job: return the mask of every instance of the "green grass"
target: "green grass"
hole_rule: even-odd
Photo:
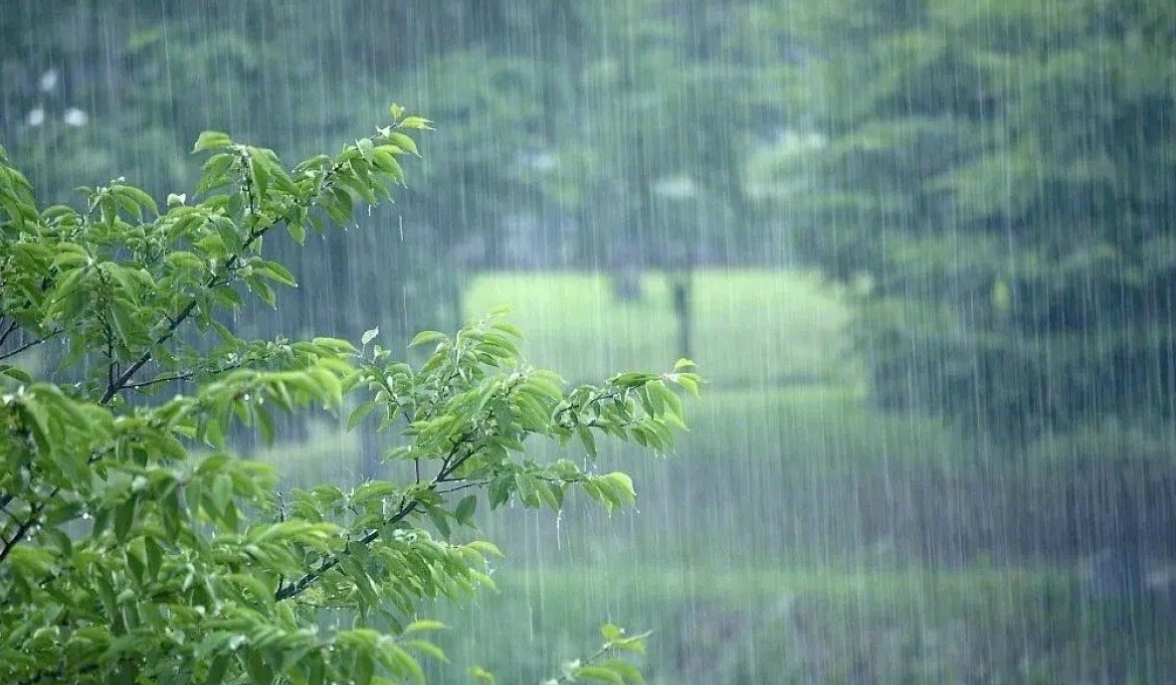
[[[900,464],[940,470],[950,468],[961,452],[952,435],[935,421],[875,412],[866,403],[860,364],[853,357],[844,331],[848,314],[839,291],[811,272],[771,270],[707,270],[696,273],[694,359],[708,382],[701,399],[687,404],[691,433],[682,440],[682,454],[732,463],[767,465],[778,478],[792,478],[817,474],[842,475]],[[645,298],[631,304],[614,300],[608,278],[593,273],[483,273],[471,283],[466,299],[467,313],[472,316],[505,306],[513,310],[509,316],[528,336],[523,350],[534,363],[554,369],[572,381],[598,379],[619,370],[636,368],[665,369],[674,361],[675,322],[665,279],[656,272],[644,276]],[[622,447],[618,451],[626,462],[638,451]]]
[[[853,363],[843,332],[848,313],[836,289],[811,272],[750,270],[702,270],[695,275],[693,313],[695,318],[692,355],[706,377],[721,385],[761,385],[793,380],[859,383],[861,370]],[[617,302],[611,293],[609,278],[597,274],[540,272],[536,273],[487,273],[474,278],[465,296],[466,316],[476,317],[503,306],[511,308],[510,320],[523,328],[528,341],[524,349],[534,363],[559,371],[572,382],[600,378],[622,369],[667,369],[678,356],[676,319],[672,311],[670,289],[661,273],[652,272],[644,276],[644,298],[635,302]]]

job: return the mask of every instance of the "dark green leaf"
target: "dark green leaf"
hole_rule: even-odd
[[[478,497],[475,495],[467,495],[457,505],[454,516],[458,522],[464,525],[469,525],[476,510]]]

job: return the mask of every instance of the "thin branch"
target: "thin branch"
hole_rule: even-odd
[[[295,582],[280,588],[276,591],[274,597],[275,601],[281,601],[295,597],[307,589],[326,573],[340,564],[343,556],[350,553],[345,551],[326,560],[316,569],[307,573]],[[388,520],[385,525],[391,525],[399,522],[414,512],[419,505],[419,501],[413,499]],[[379,530],[372,530],[356,543],[366,546],[378,539],[380,535]]]
[[[242,361],[242,362],[219,367],[212,370],[198,368],[183,372],[170,375],[159,376],[150,380],[136,383],[127,383],[123,385],[123,389],[139,389],[165,383],[186,381],[192,379],[197,375],[205,372],[213,374],[218,374],[238,368],[242,366],[248,361],[256,361],[251,359]]]
[[[114,346],[113,335],[110,326],[109,321],[104,320],[103,325],[106,342],[106,355],[108,359],[107,368],[107,387],[108,391],[113,386],[115,377],[117,376],[117,364],[114,353],[113,344]]]
[[[163,383],[191,380],[200,370],[194,370],[187,372],[166,376],[162,376],[146,381],[135,383],[126,383],[122,389],[139,389]]]
[[[436,490],[436,493],[440,495],[446,495],[466,489],[478,487],[484,487],[490,484],[490,481],[465,481],[461,484],[448,489],[442,490]]]
[[[303,592],[329,571],[338,566],[344,556],[351,553],[345,550],[322,562],[318,568],[306,573],[299,580],[284,587],[279,587],[274,596],[275,601],[281,601],[295,597]],[[435,493],[439,484],[447,481],[450,475],[476,452],[472,449],[459,458],[454,459],[459,448],[464,445],[468,445],[473,437],[472,433],[466,433],[455,443],[450,452],[444,459],[442,468],[426,488]],[[403,500],[396,513],[384,523],[384,528],[404,520],[421,505],[418,499]],[[380,536],[380,528],[371,531],[358,540],[357,544],[366,546],[376,541]]]
[[[11,334],[17,327],[17,323],[15,320],[11,320],[3,332],[0,336],[0,346],[2,346],[7,339]]]
[[[37,524],[37,519],[41,512],[43,504],[35,506],[31,509],[27,519],[18,525],[12,539],[4,541],[3,548],[0,548],[0,564],[2,564],[9,554],[19,542],[23,540],[25,536],[31,528]]]
[[[153,358],[153,353],[149,347],[142,355],[110,384],[99,401],[103,405],[108,404],[118,392],[122,390],[135,374]],[[193,312],[197,305],[197,301],[194,297],[185,307],[180,314],[156,340],[153,346],[158,346],[168,341],[175,333],[178,328]]]
[[[135,374],[154,357],[149,347],[143,354],[116,379],[115,385],[107,390],[99,401],[105,406],[120,391],[128,385]],[[251,232],[238,252],[229,257],[224,266],[224,273],[230,273],[234,270],[251,247],[267,233],[282,222],[287,221],[288,214],[269,224]],[[197,305],[197,299],[193,297],[174,319],[169,319],[169,325],[165,330],[154,342],[152,347],[162,345],[173,337],[179,326],[191,316]],[[324,175],[321,181],[318,194],[304,203],[300,202],[296,206],[307,208],[313,207],[329,186],[332,178],[342,167],[342,163],[335,163]],[[220,276],[213,274],[203,288],[210,289],[226,283],[220,282]],[[251,183],[247,176],[243,184]]]
[[[9,352],[0,355],[0,360],[4,360],[19,354],[24,351],[32,347],[42,344],[59,335],[62,331],[57,329],[43,337],[20,346]]]
[[[99,403],[105,405],[120,391],[129,385],[134,375],[145,365],[153,359],[153,353],[150,347],[116,379],[114,384],[104,393]],[[242,245],[240,250],[229,258],[224,264],[224,273],[230,273],[235,270],[243,257],[255,243],[279,223],[276,221],[251,233]],[[169,319],[169,325],[165,330],[154,342],[151,347],[156,347],[165,343],[173,337],[176,331],[193,313],[198,303],[197,298],[193,297],[174,319]],[[221,280],[221,275],[211,275],[203,288],[208,289],[214,288],[229,282]]]

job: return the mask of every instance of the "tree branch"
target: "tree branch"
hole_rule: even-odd
[[[60,334],[62,331],[59,329],[53,331],[41,338],[24,344],[9,352],[0,355],[0,361],[17,355],[30,348],[44,343]],[[4,336],[5,338],[11,330],[11,326],[8,332],[7,330]]]
[[[299,580],[276,591],[274,597],[275,601],[281,601],[295,597],[307,589],[326,573],[340,564],[343,556],[351,552],[345,551],[326,560],[318,568],[302,576]],[[419,505],[419,501],[414,499],[409,502],[388,520],[384,525],[392,525],[402,520],[414,512]],[[356,542],[358,544],[366,546],[378,539],[380,535],[379,530],[373,530]]]
[[[346,550],[326,560],[317,568],[305,574],[297,581],[283,587],[279,587],[274,596],[275,601],[281,601],[298,596],[328,572],[340,564],[343,556],[351,553]],[[475,453],[474,449],[469,450],[466,454],[457,459],[453,458],[461,446],[471,444],[473,433],[466,433],[455,444],[443,462],[444,466],[428,485],[427,491],[436,493],[438,484],[446,482],[449,476],[463,463]],[[402,502],[395,514],[384,522],[384,527],[396,524],[409,516],[420,506],[420,499],[413,499]],[[376,529],[369,532],[359,539],[356,544],[367,546],[379,539],[381,530]]]
[[[263,361],[267,358],[263,356],[253,357],[247,356],[240,361],[211,369],[203,368],[198,368],[183,372],[154,378],[150,380],[136,383],[127,383],[123,385],[123,389],[138,389],[164,383],[190,380],[200,373],[209,373],[215,375],[240,368],[251,362]]]
[[[0,346],[3,346],[4,343],[11,334],[17,327],[17,322],[11,319],[2,334],[0,334]]]
[[[154,357],[150,347],[118,377],[113,385],[107,389],[100,400],[100,404],[108,404],[114,396],[129,385],[134,375]],[[251,247],[267,233],[280,223],[288,222],[288,214],[265,226],[251,232],[237,253],[233,254],[224,264],[224,273],[231,273]],[[162,345],[173,337],[177,329],[192,315],[197,305],[197,300],[194,296],[174,319],[169,319],[169,324],[165,331],[156,339],[151,347]],[[329,185],[330,177],[342,167],[336,164],[324,175],[319,194],[305,203],[295,203],[306,210],[314,206],[318,199]],[[219,282],[220,276],[213,274],[204,286],[206,290],[222,285],[228,282]]]
[[[462,484],[445,490],[437,490],[436,493],[440,495],[446,495],[466,489],[478,487],[484,487],[490,484],[490,481],[463,481]]]
[[[8,540],[3,540],[3,545],[0,549],[0,564],[2,564],[7,557],[19,542],[23,540],[25,536],[31,528],[37,524],[37,519],[43,508],[44,504],[42,503],[32,507],[26,520],[20,523],[17,527],[12,538]]]

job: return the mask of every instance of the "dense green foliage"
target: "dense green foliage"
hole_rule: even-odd
[[[1176,8],[1164,1],[1047,3],[898,0],[883,3],[843,0],[767,14],[776,28],[824,52],[798,69],[823,146],[791,148],[776,158],[777,197],[801,228],[804,250],[834,274],[869,285],[858,324],[863,347],[868,353],[875,395],[883,405],[938,414],[981,436],[1021,439],[1119,420],[1150,428],[1176,416],[1176,371],[1172,358],[1176,280],[1176,120],[1174,108]]]
[[[667,374],[629,372],[569,390],[555,373],[534,368],[519,357],[517,328],[493,318],[473,323],[451,338],[435,331],[418,334],[411,345],[432,348],[416,366],[395,361],[370,329],[357,346],[336,338],[249,340],[234,334],[232,317],[248,294],[272,306],[275,285],[293,286],[294,278],[262,248],[350,221],[356,202],[376,203],[404,180],[398,158],[417,152],[409,133],[429,124],[393,105],[391,123],[332,156],[318,155],[287,171],[272,151],[236,143],[223,133],[201,133],[194,151],[210,153],[193,197],[171,194],[162,212],[146,192],[117,179],[107,186],[83,189],[85,207],[37,206],[32,187],[0,148],[0,383],[0,679],[7,683],[366,683],[422,680],[418,656],[443,657],[423,635],[442,626],[419,615],[438,597],[462,597],[490,580],[486,561],[498,548],[472,533],[478,505],[559,508],[571,488],[613,509],[636,501],[628,475],[594,470],[597,436],[635,442],[654,451],[667,450],[683,420],[676,385],[694,392],[699,382],[683,360]],[[273,440],[275,414],[349,410],[349,428],[377,417],[385,462],[410,466],[405,480],[368,480],[347,491],[332,483],[285,491],[273,466],[233,457],[225,435],[242,424]],[[606,625],[604,647],[589,660],[565,666],[563,680],[638,681],[634,667],[611,654],[640,648],[642,639]],[[527,453],[527,438],[581,443],[588,459],[537,461]],[[54,370],[38,371],[22,354],[52,344],[66,351]]]

